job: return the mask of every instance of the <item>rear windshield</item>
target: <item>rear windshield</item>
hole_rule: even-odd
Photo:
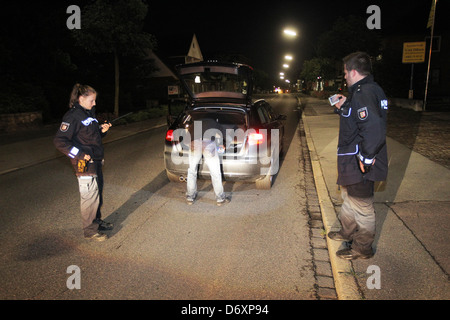
[[[182,80],[183,80],[193,96],[198,98],[217,97],[245,98],[248,93],[249,87],[249,75],[246,70],[211,66],[206,68],[198,67],[186,68],[182,70]]]
[[[195,128],[195,121],[210,119],[220,124],[221,126],[222,134],[227,136],[223,138],[226,143],[226,153],[239,153],[245,140],[245,133],[247,130],[247,126],[246,113],[241,111],[233,110],[214,109],[212,110],[193,110],[188,113],[183,120],[183,128]],[[202,128],[202,130],[206,130],[209,128]]]

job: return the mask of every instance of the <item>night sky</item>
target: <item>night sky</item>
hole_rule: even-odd
[[[371,15],[366,13],[368,6],[374,4],[381,8],[381,30],[377,31],[382,35],[401,33],[426,32],[426,26],[431,5],[431,0],[412,1],[398,0],[363,0],[341,1],[310,0],[286,1],[232,1],[218,2],[176,2],[172,3],[164,1],[156,2],[150,1],[146,27],[159,40],[160,52],[170,52],[171,42],[181,41],[182,37],[190,39],[195,32],[203,54],[206,59],[217,51],[238,52],[248,57],[254,66],[269,73],[278,73],[284,55],[289,52],[295,55],[296,64],[311,57],[318,36],[330,29],[338,17],[357,16],[366,20]],[[296,40],[289,40],[283,37],[282,31],[287,26],[293,26],[299,31]],[[444,18],[443,14],[439,11],[439,1],[437,19]],[[177,48],[175,43],[173,51]]]
[[[300,66],[303,60],[312,58],[313,49],[319,36],[331,28],[338,17],[357,16],[366,20],[370,15],[366,13],[368,6],[374,4],[381,8],[381,30],[375,31],[383,35],[398,33],[428,32],[426,26],[431,5],[431,0],[365,0],[333,1],[326,0],[268,1],[237,1],[233,0],[221,1],[154,1],[148,0],[148,13],[144,27],[146,32],[154,35],[158,43],[157,55],[182,55],[187,53],[190,41],[195,32],[205,60],[219,52],[241,54],[248,58],[254,67],[265,71],[271,76],[279,73],[284,54],[289,53],[294,55],[294,64]],[[13,32],[18,28],[33,28],[33,24],[45,24],[51,19],[61,25],[60,29],[53,31],[53,41],[71,41],[63,38],[67,33],[61,32],[69,15],[64,11],[70,4],[77,4],[82,8],[90,0],[61,0],[40,2],[18,1],[2,4],[1,16],[3,32]],[[438,0],[437,23],[448,24],[444,11],[448,13],[449,1]],[[295,27],[298,31],[296,40],[289,40],[283,37],[282,31],[287,26]],[[26,8],[31,6],[32,13],[21,15],[20,7]],[[12,6],[14,12],[10,12],[9,6]]]

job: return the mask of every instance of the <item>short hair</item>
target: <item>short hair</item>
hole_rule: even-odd
[[[362,75],[366,76],[372,73],[372,65],[370,57],[367,53],[363,52],[355,52],[350,54],[343,58],[343,62],[347,71],[355,70]]]

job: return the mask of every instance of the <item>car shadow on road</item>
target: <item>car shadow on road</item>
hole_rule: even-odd
[[[129,199],[112,214],[105,218],[105,222],[109,222],[114,224],[114,229],[107,233],[110,238],[114,236],[120,232],[123,226],[123,222],[153,196],[157,192],[169,183],[165,170],[163,170],[151,181],[146,185],[142,188],[131,195]]]

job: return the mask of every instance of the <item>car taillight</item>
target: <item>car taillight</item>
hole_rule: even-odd
[[[248,140],[250,145],[258,145],[263,143],[264,141],[264,135],[261,133],[253,133],[249,134],[249,140]]]
[[[166,140],[171,142],[172,140],[173,142],[173,130],[168,130],[166,134],[166,138],[165,138]]]

